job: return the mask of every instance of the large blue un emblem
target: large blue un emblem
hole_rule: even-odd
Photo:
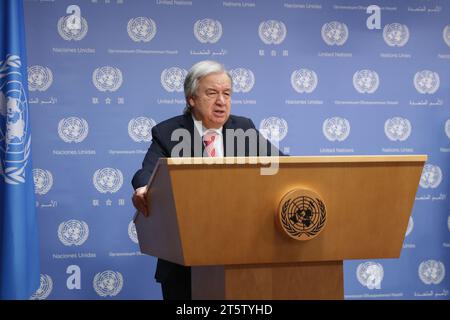
[[[22,82],[25,76],[20,73],[21,61],[19,56],[13,55],[8,55],[4,61],[0,61],[0,123],[6,123],[6,126],[0,126],[0,157],[1,161],[0,168],[0,173],[7,184],[19,184],[25,182],[25,170],[30,152],[31,138],[29,134],[28,121],[27,99],[25,90]]]

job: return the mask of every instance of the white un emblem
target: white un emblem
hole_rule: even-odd
[[[93,183],[96,189],[101,193],[116,193],[121,187],[123,183],[123,176],[122,172],[118,169],[106,167],[106,168],[96,170],[93,176]]]
[[[349,34],[348,28],[347,28],[346,24],[336,21],[331,21],[333,22],[325,23],[322,27],[321,32],[322,38],[326,44],[331,46],[334,45],[341,46],[347,41]]]
[[[356,273],[357,273],[357,278],[360,283],[364,286],[371,290],[374,289],[381,289],[381,283],[383,279],[384,275],[384,271],[382,265],[379,263],[369,261],[358,265]]]
[[[138,238],[136,228],[133,220],[129,222],[128,229],[128,233],[129,237],[134,243],[138,244]]]
[[[233,86],[233,92],[241,92],[246,93],[250,91],[253,87],[255,83],[255,77],[253,73],[250,69],[240,68],[235,68],[237,69],[232,69],[230,72],[232,78]]]
[[[86,222],[72,219],[61,223],[58,228],[58,237],[62,244],[66,246],[73,246],[71,245],[79,246],[83,244],[87,239],[89,235],[89,230],[88,226]]]
[[[69,118],[64,118],[59,121],[58,128],[58,133],[60,137],[63,141],[69,143],[73,143],[71,142],[77,143],[81,142],[87,137],[89,129],[87,121],[85,119],[77,117],[67,117]]]
[[[268,140],[272,142],[278,142],[286,137],[288,131],[288,127],[287,123],[284,119],[276,117],[268,117],[270,118],[263,119],[260,124],[259,129],[261,134]]]
[[[184,84],[185,78],[188,72],[187,70],[180,68],[176,67],[172,67],[167,69],[166,70],[165,68],[161,74],[161,83],[164,89],[169,92],[182,92],[184,88]]]
[[[131,139],[136,142],[150,142],[152,139],[151,131],[153,127],[157,124],[153,119],[145,117],[138,117],[130,120],[128,124],[128,132]]]
[[[350,124],[348,120],[344,118],[338,117],[327,118],[323,123],[323,133],[329,141],[343,141],[349,136],[350,132]]]
[[[121,273],[115,271],[107,270],[96,274],[93,280],[93,285],[94,289],[99,296],[104,297],[110,296],[112,297],[117,295],[122,290],[123,284],[123,277]]]
[[[258,31],[260,39],[266,44],[273,44],[277,45],[282,43],[286,37],[287,31],[285,24],[283,22],[275,20],[268,20],[260,23]]]
[[[392,141],[404,141],[410,136],[412,129],[411,123],[408,119],[399,117],[392,117],[394,118],[387,119],[385,123],[384,130],[387,137]]]
[[[445,42],[449,47],[450,45],[450,25],[448,25],[444,27],[443,32],[443,38]]]
[[[414,85],[417,91],[422,94],[431,94],[435,93],[438,89],[440,84],[440,80],[439,75],[435,72],[428,70],[424,70],[416,73],[414,77]]]
[[[35,193],[41,195],[43,195],[47,193],[51,188],[53,184],[53,177],[50,171],[42,169],[36,168],[32,170],[35,189]]]
[[[318,79],[317,75],[313,70],[307,69],[300,69],[294,71],[291,75],[291,84],[295,91],[299,93],[310,93],[314,91],[318,83]]]
[[[445,123],[445,132],[448,138],[450,139],[450,119],[448,119]]]
[[[402,47],[408,42],[410,34],[407,26],[402,24],[397,23],[393,23],[391,24],[387,24],[383,29],[383,38],[386,44],[393,47]]]
[[[410,215],[407,228],[405,236],[408,236],[412,231],[414,227],[414,221],[412,217]]]
[[[92,78],[94,86],[100,91],[104,92],[107,91],[113,92],[119,89],[122,84],[123,80],[122,72],[117,68],[109,66],[103,66],[94,70]]]
[[[440,284],[445,276],[445,268],[444,264],[440,261],[432,260],[428,260],[420,263],[418,271],[419,277],[423,283],[428,285],[433,284]]]
[[[53,283],[52,279],[49,275],[45,274],[40,274],[40,286],[36,292],[30,297],[30,300],[43,300],[47,298],[50,294],[52,291],[53,287]]]
[[[216,43],[221,38],[222,34],[222,27],[221,23],[217,20],[207,18],[200,20],[196,21],[194,25],[194,34],[198,41],[202,43]]]
[[[25,182],[25,168],[28,162],[30,151],[31,140],[28,126],[29,120],[27,96],[22,81],[26,81],[21,73],[21,61],[19,56],[12,55],[8,55],[4,61],[0,61],[0,123],[2,124],[0,128],[0,159],[2,159],[2,163],[0,163],[0,176],[4,179],[5,183],[12,184],[20,184]]]
[[[355,89],[360,93],[366,93],[370,94],[375,92],[378,88],[379,84],[379,77],[376,71],[371,70],[363,69],[365,70],[360,70],[354,73],[353,78],[353,84]]]
[[[28,87],[30,91],[46,91],[51,85],[53,81],[53,75],[51,70],[47,67],[39,66],[40,65],[35,65],[28,68]]]
[[[128,34],[133,41],[138,42],[148,42],[152,40],[156,34],[157,29],[155,22],[151,18],[143,17],[137,17],[129,20],[127,26],[127,30]]]
[[[425,189],[432,188],[432,189],[437,188],[440,184],[442,180],[442,172],[439,166],[430,164],[426,164],[423,169],[420,180],[420,186]]]
[[[76,15],[68,15],[62,17],[58,20],[57,27],[59,35],[65,40],[69,41],[73,40],[78,41],[82,39],[86,36],[88,30],[88,26],[87,22],[85,18],[80,17],[78,21]]]

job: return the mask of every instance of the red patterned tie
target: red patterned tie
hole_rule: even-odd
[[[210,157],[215,157],[217,153],[215,148],[214,146],[214,142],[218,135],[215,131],[209,130],[203,135],[203,141],[205,146],[205,150],[209,158]]]

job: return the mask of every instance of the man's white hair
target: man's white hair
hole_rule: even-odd
[[[183,112],[186,113],[191,113],[191,107],[189,103],[189,98],[196,94],[200,79],[212,73],[224,73],[229,77],[232,85],[232,77],[222,64],[215,61],[209,60],[205,60],[197,63],[192,66],[187,75],[184,82],[184,91],[186,102],[186,106]]]

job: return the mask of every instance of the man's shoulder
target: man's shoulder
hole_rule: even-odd
[[[188,122],[192,121],[191,115],[182,114],[159,122],[156,126],[158,130],[163,131],[169,130],[170,131],[177,128],[181,127],[186,126]],[[251,119],[246,117],[234,115],[230,115],[228,122],[229,127],[237,127],[245,129],[254,127],[254,125]]]
[[[230,126],[245,129],[252,128],[255,126],[254,125],[251,119],[246,117],[233,115],[230,115],[229,120]]]
[[[158,123],[155,127],[156,127],[160,130],[165,130],[179,127],[182,124],[186,121],[186,116],[184,115],[180,115],[162,121]]]

